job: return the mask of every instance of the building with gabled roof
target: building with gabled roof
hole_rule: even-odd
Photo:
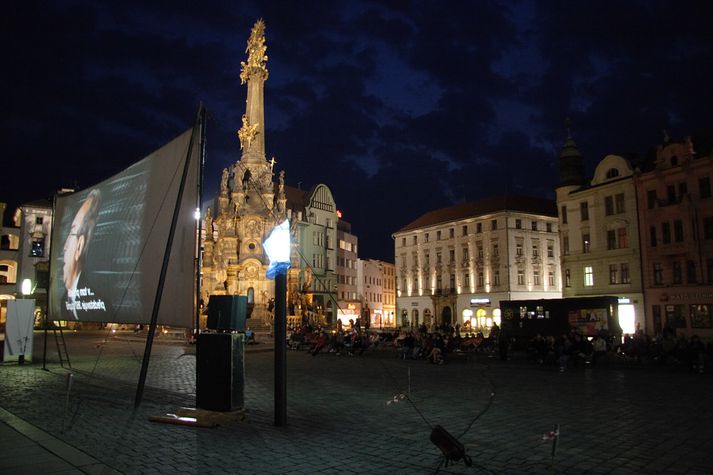
[[[501,195],[427,212],[394,233],[397,304],[396,303],[398,324],[411,326],[458,325],[467,328],[488,331],[493,324],[500,322],[501,315],[499,302],[503,300],[522,299],[561,298],[561,277],[559,269],[559,246],[556,205],[553,201],[540,198],[514,195]]]

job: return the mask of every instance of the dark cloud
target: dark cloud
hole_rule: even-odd
[[[247,38],[254,21],[261,17],[266,21],[270,77],[265,88],[267,154],[276,158],[290,185],[327,184],[360,240],[361,256],[393,259],[390,234],[430,209],[508,191],[551,197],[557,180],[559,150],[566,137],[565,117],[572,117],[571,130],[590,168],[606,154],[642,153],[660,141],[664,127],[675,137],[711,128],[713,41],[711,2],[703,1],[547,1],[484,2],[380,1],[96,2],[81,0],[29,1],[8,6],[2,46],[9,65],[0,79],[4,107],[0,134],[16,179],[3,186],[2,200],[14,204],[50,196],[58,187],[89,186],[141,158],[191,125],[200,101],[209,107],[207,158],[204,188],[208,199],[215,193],[221,170],[240,157],[237,136],[247,91],[238,78]]]

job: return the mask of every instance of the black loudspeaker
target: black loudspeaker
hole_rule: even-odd
[[[248,305],[246,296],[232,295],[211,295],[209,299],[207,311],[207,328],[214,330],[244,331],[246,328],[247,309]]]
[[[244,407],[244,384],[245,380],[244,355],[245,335],[237,333],[202,333],[198,335],[196,353],[197,365],[196,404],[198,408],[207,410],[225,412],[241,409]]]
[[[444,457],[446,467],[450,463],[463,459],[466,466],[470,467],[472,464],[472,460],[465,452],[465,448],[462,443],[449,433],[440,424],[433,427],[430,437],[431,442],[440,449]]]

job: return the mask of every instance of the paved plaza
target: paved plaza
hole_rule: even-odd
[[[680,367],[654,367],[620,363],[559,373],[556,368],[528,363],[516,355],[506,363],[487,356],[452,360],[441,366],[399,359],[392,349],[371,350],[359,357],[288,351],[288,427],[273,426],[273,354],[269,341],[249,346],[246,352],[245,419],[232,425],[201,428],[150,422],[149,417],[174,413],[181,407],[195,407],[195,347],[175,340],[158,338],[153,348],[143,403],[135,411],[133,405],[145,342],[131,334],[85,332],[66,335],[73,370],[68,393],[68,370],[60,366],[51,340],[47,369],[42,370],[42,334],[36,333],[33,364],[0,366],[0,473],[294,473],[385,474],[482,473],[653,474],[666,473],[713,474],[713,373],[694,374]],[[473,462],[469,468],[462,462],[445,466],[438,448],[428,440],[433,426],[439,424],[461,440]],[[557,423],[561,431],[554,459],[551,442],[542,438]]]

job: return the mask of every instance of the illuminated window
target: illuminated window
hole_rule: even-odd
[[[594,285],[593,278],[593,268],[590,266],[585,266],[584,271],[584,286],[586,287],[590,287]]]

